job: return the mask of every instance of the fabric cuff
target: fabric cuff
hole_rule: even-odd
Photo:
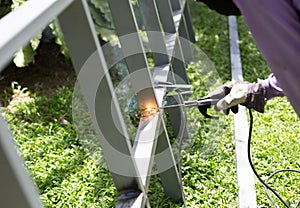
[[[268,100],[275,97],[281,97],[285,96],[284,92],[283,92],[282,88],[280,88],[279,84],[274,74],[272,72],[267,79],[263,80],[258,80],[258,83],[262,84],[264,87],[266,91],[265,98]]]

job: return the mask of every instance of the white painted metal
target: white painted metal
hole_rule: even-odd
[[[141,179],[146,190],[148,189],[150,176],[151,176],[154,159],[154,155],[156,150],[156,146],[158,138],[159,129],[161,124],[161,120],[160,113],[155,113],[154,115],[143,118],[141,118],[135,140],[133,148],[134,156]]]
[[[43,207],[40,202],[38,192],[37,194],[37,189],[34,184],[27,171],[24,167],[23,161],[19,155],[18,156],[16,145],[9,131],[6,126],[6,124],[1,115],[0,117],[0,185],[0,206],[4,208],[5,207],[10,207],[35,208],[39,208]]]
[[[58,15],[61,25],[81,87],[86,98],[90,113],[100,140],[107,163],[118,191],[135,190],[140,194],[128,201],[120,199],[116,206],[121,207],[127,206],[134,207],[150,207],[147,195],[147,190],[152,169],[153,161],[155,156],[158,170],[167,195],[178,201],[182,201],[182,190],[175,161],[170,144],[164,121],[157,107],[161,106],[166,92],[166,88],[154,88],[153,84],[159,81],[167,82],[172,72],[172,66],[176,66],[176,73],[183,77],[185,83],[189,83],[185,71],[183,54],[178,37],[178,28],[183,20],[183,9],[186,5],[183,1],[171,0],[164,1],[139,1],[143,4],[144,20],[148,30],[152,28],[159,33],[160,43],[156,45],[155,36],[150,37],[152,50],[163,55],[155,59],[156,66],[152,77],[149,70],[145,53],[138,32],[137,24],[129,1],[110,0],[111,8],[124,54],[136,53],[129,57],[124,57],[129,68],[141,109],[150,102],[156,107],[156,112],[147,117],[142,117],[133,149],[132,149],[114,91],[103,54],[95,31],[86,0],[49,0],[41,2],[40,0],[31,0],[24,3],[20,8],[4,17],[0,21],[0,71],[4,68],[17,50],[26,44],[53,19]],[[6,169],[0,179],[2,184],[14,183],[7,189],[1,186],[0,203],[8,207],[41,207],[36,190],[24,168],[21,160],[17,155],[11,138],[3,122],[0,117],[0,142],[1,168]],[[180,58],[181,62],[170,63],[173,57]],[[131,33],[136,33],[126,39],[121,38]],[[16,200],[12,201],[6,194],[12,195]],[[156,17],[155,22],[147,21],[152,17]],[[146,12],[150,4],[152,12]],[[169,17],[162,19],[157,17],[160,10],[160,17]],[[171,6],[178,12],[173,14]],[[165,170],[166,165],[171,168]],[[173,75],[174,85],[176,80]]]
[[[239,106],[239,113],[234,115],[234,125],[236,152],[236,157],[237,175],[239,191],[238,194],[238,200],[239,208],[257,208],[256,198],[256,194],[254,184],[254,178],[253,173],[247,158],[247,145],[248,133],[249,129],[245,109],[243,106]],[[235,16],[228,16],[229,27],[230,47],[231,67],[232,79],[238,81],[243,81],[242,65],[241,61],[239,48],[238,41],[238,34],[236,18]]]
[[[111,173],[116,187],[119,193],[127,189],[144,191],[143,185],[138,177],[138,173],[135,162],[132,156],[133,154],[129,138],[115,93],[102,50],[99,43],[93,24],[86,1],[82,0],[78,0],[64,12],[60,15],[59,19],[64,35],[66,43],[69,45],[70,54],[76,71],[80,87],[87,102],[90,114],[104,153],[108,167]],[[76,20],[76,28],[72,23]]]

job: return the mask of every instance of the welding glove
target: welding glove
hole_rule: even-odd
[[[248,108],[253,109],[261,113],[263,113],[266,102],[266,97],[265,99],[266,91],[266,90],[263,84],[258,81],[257,83],[242,82],[238,82],[234,81],[224,84],[222,87],[227,90],[223,92],[226,96],[219,100],[215,106],[216,111],[217,110],[221,110],[225,111],[225,113],[229,114],[229,109],[235,109],[234,113],[235,113],[239,110],[235,110],[239,104],[243,105]]]
[[[208,94],[207,97],[211,99],[221,100],[222,99],[227,95],[229,94],[232,88],[236,82],[234,81],[230,81],[232,82],[228,82],[217,88]],[[238,106],[236,105],[230,107],[221,109],[215,107],[216,110],[218,111],[223,110],[223,111],[227,116],[231,110],[233,113],[237,113],[238,111]]]

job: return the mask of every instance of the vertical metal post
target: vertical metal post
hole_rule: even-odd
[[[140,110],[143,111],[148,105],[152,105],[157,108],[156,99],[155,95],[153,91],[153,84],[149,70],[147,60],[144,51],[136,20],[133,10],[132,6],[129,0],[120,1],[118,0],[109,0],[109,4],[113,19],[114,23],[121,45],[121,49],[131,77],[132,85],[138,101]]]
[[[174,201],[181,202],[185,200],[182,193],[183,191],[181,184],[182,183],[179,178],[175,159],[174,158],[171,146],[167,132],[166,128],[165,130],[165,125],[161,125],[160,133],[161,131],[161,133],[159,137],[155,155],[156,168],[159,173],[160,178],[166,195],[172,198]]]
[[[176,33],[176,28],[174,22],[172,9],[171,5],[170,0],[156,0],[157,8],[158,8],[158,12],[160,16],[160,18],[163,28],[166,33]]]
[[[130,73],[132,85],[136,86],[135,89],[141,112],[144,106],[140,103],[154,103],[156,107],[161,105],[155,95],[154,91],[152,78],[149,72],[147,61],[145,54],[139,35],[138,29],[131,5],[129,1],[110,0],[109,3],[117,33],[119,37],[123,53]],[[138,162],[142,156],[153,157],[153,154],[156,150],[156,142],[160,144],[158,148],[162,148],[161,140],[167,143],[165,138],[161,139],[161,137],[157,138],[160,134],[161,125],[164,125],[159,112],[158,115],[155,114],[149,117],[143,117],[140,121],[139,128],[134,147],[135,156],[142,179],[147,190],[149,180],[144,177],[144,173],[148,174],[152,165],[153,158],[144,164]],[[173,162],[170,167],[170,173],[169,178],[173,183],[164,183],[165,187],[164,188],[168,190],[173,189],[173,191],[168,192],[170,197],[176,200],[183,200],[181,192],[180,183],[174,160],[174,157],[169,146],[164,145],[167,149],[168,154],[166,158]],[[146,126],[152,123],[150,131],[146,134]],[[132,48],[135,48],[136,54],[131,53]],[[138,84],[140,79],[144,83]],[[167,178],[163,176],[162,180],[166,180]],[[157,164],[163,161],[156,161]],[[145,143],[145,138],[149,143]],[[144,147],[148,146],[147,151]],[[132,54],[128,57],[127,54]],[[158,69],[162,66],[157,66]],[[145,86],[148,90],[145,91]],[[166,187],[167,184],[171,187]],[[158,73],[158,70],[154,70]],[[150,155],[150,149],[152,152]],[[165,76],[166,80],[167,76]]]
[[[172,54],[172,61],[171,59],[172,66],[172,70],[174,74],[176,84],[185,84],[189,83],[186,72],[184,55],[180,40],[185,37],[179,37],[184,30],[179,31],[179,27],[183,17],[181,6],[185,8],[185,4],[181,5],[178,0],[173,0],[161,1],[157,0],[157,6],[161,21],[163,27],[165,32],[171,34],[176,34],[177,37],[172,41],[174,41]],[[184,42],[185,49],[189,46],[188,40]],[[191,54],[191,47],[189,50],[184,52],[188,54]],[[187,61],[191,60],[190,55],[187,55],[188,59]],[[188,34],[185,30],[184,34]],[[183,24],[183,29],[185,29],[185,27]],[[168,39],[166,42],[168,43]]]
[[[150,47],[152,51],[153,55],[154,62],[156,66],[164,65],[169,63],[169,59],[166,46],[165,40],[160,21],[155,1],[153,0],[147,0],[149,1],[142,0],[138,0],[141,13],[146,30],[149,42]]]
[[[131,190],[130,200],[130,204],[139,204],[140,207],[148,203],[144,188],[137,169],[132,150],[129,138],[114,91],[103,54],[94,28],[94,24],[90,15],[88,6],[85,0],[78,0],[73,4],[59,17],[60,24],[64,34],[65,40],[68,46],[74,67],[78,75],[78,79],[79,83],[87,102],[89,110],[101,144],[106,161],[116,187],[119,193],[119,202],[116,207],[121,207],[124,197],[127,201],[128,197],[127,190]],[[76,27],[72,26],[76,21]],[[137,195],[132,196],[133,192]]]
[[[180,10],[181,10],[181,5],[179,1],[180,0],[170,0],[172,8],[173,11]]]
[[[183,53],[181,44],[180,39],[181,38],[177,37],[175,43],[172,60],[171,59],[172,70],[174,74],[176,82],[176,84],[189,84],[189,82],[187,74],[185,65],[186,65]]]
[[[186,3],[186,6],[184,8],[184,15],[185,19],[188,32],[189,36],[189,40],[194,43],[196,41],[195,39],[195,35],[192,22],[191,20],[191,16],[190,15],[188,3]]]
[[[257,208],[256,195],[254,185],[254,176],[247,158],[247,150],[248,128],[247,117],[244,106],[239,106],[239,112],[234,115],[234,126],[236,150],[236,157],[237,175],[239,191],[238,192],[238,207],[241,208],[247,207],[252,208]],[[239,48],[238,41],[238,35],[236,17],[234,16],[229,16],[228,19],[229,28],[230,48],[230,56],[231,64],[232,80],[243,81],[242,65],[241,61]]]
[[[192,51],[192,42],[190,41],[190,37],[188,28],[186,19],[183,13],[181,19],[181,21],[178,30],[179,30],[179,34],[181,46],[183,52],[184,60],[189,63],[190,62],[194,60]],[[188,7],[186,6],[188,5],[184,5],[184,8]]]

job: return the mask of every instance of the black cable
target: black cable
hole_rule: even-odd
[[[254,173],[260,182],[276,196],[287,208],[289,208],[289,207],[286,202],[282,199],[278,193],[264,182],[258,174],[252,162],[251,151],[251,140],[252,136],[253,122],[253,117],[251,109],[247,109],[249,110],[250,123],[248,139],[248,159],[251,167]]]
[[[264,181],[261,178],[258,174],[252,162],[251,153],[251,141],[253,125],[253,117],[251,109],[248,109],[249,111],[250,122],[248,140],[248,159],[251,167],[254,173],[258,179],[264,186],[266,190],[269,190],[286,206],[284,207],[290,208],[287,204],[276,191],[272,188]],[[275,175],[281,172],[287,172],[287,171],[300,173],[300,171],[298,170],[285,169],[283,170],[279,170],[273,173],[268,177],[266,181]],[[277,207],[276,203],[274,202],[270,196],[267,191],[266,192],[268,197],[275,207]],[[300,205],[300,200],[299,200],[295,207],[296,208]]]
[[[300,200],[299,200],[295,207],[296,208],[298,208],[300,205]]]
[[[283,170],[278,170],[274,172],[270,175],[268,177],[265,181],[265,183],[267,183],[269,179],[273,177],[275,175],[282,172],[293,172],[300,173],[300,171],[299,170],[287,169],[281,169]],[[276,207],[277,206],[275,202],[273,200],[267,189],[265,187],[265,191],[269,199],[273,204]],[[299,206],[300,200],[299,200],[295,207],[296,208]]]
[[[277,207],[276,203],[273,201],[267,190],[269,190],[284,204],[286,208],[290,208],[287,203],[283,200],[279,194],[264,181],[262,179],[257,172],[252,161],[251,152],[251,142],[253,126],[253,117],[251,109],[247,109],[249,110],[250,123],[249,127],[248,144],[248,157],[249,163],[254,173],[258,179],[264,186],[266,190],[266,193],[268,197],[275,207]],[[185,208],[187,208],[187,204],[185,200],[185,195],[183,191],[183,186],[181,170],[181,149],[184,135],[184,131],[186,127],[186,110],[183,106],[182,124],[183,123],[182,127],[183,127],[179,137],[178,150],[177,160],[178,172],[182,193],[182,197],[184,205]],[[295,172],[300,173],[300,170],[285,169],[284,170],[280,170],[276,171],[269,176],[266,180],[267,181],[272,177],[277,174],[281,172]],[[182,103],[184,100],[183,96],[179,93],[178,93]],[[300,200],[299,200],[295,207],[296,208],[300,207]]]

